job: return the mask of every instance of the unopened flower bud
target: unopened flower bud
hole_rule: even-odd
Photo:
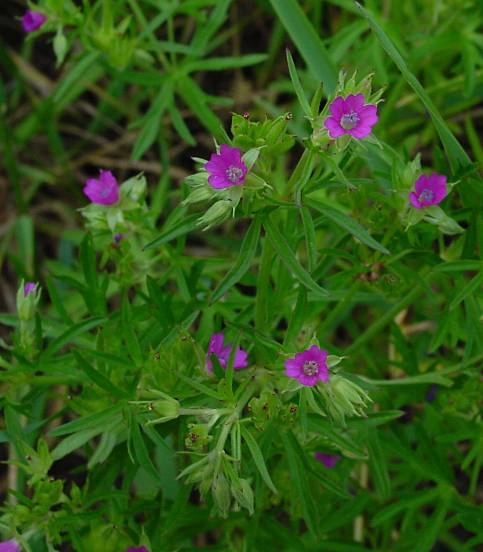
[[[230,214],[232,207],[232,202],[225,200],[220,200],[213,204],[198,221],[199,225],[204,227],[203,229],[205,230],[215,225],[222,223]]]
[[[364,412],[368,403],[372,401],[365,391],[355,383],[342,377],[336,375],[331,378],[329,385],[329,391],[332,395],[332,399],[343,413],[349,416],[353,415],[358,416],[364,415]]]
[[[227,517],[230,508],[231,500],[230,486],[225,476],[221,472],[213,479],[212,490],[212,495],[215,505],[219,511],[220,515],[223,517]]]
[[[182,202],[183,205],[187,205],[199,203],[209,200],[213,195],[212,190],[206,186],[198,186],[191,190],[191,191],[187,198]]]
[[[17,292],[17,311],[20,320],[25,321],[31,320],[34,317],[40,297],[40,288],[37,283],[29,282],[23,284],[23,280]]]
[[[163,422],[178,418],[180,411],[180,403],[175,399],[170,398],[170,399],[157,400],[152,402],[153,411],[161,416],[161,418],[155,421],[158,423],[162,421]]]
[[[234,498],[239,505],[244,508],[248,511],[251,516],[254,512],[254,496],[253,491],[248,480],[244,479],[240,479],[236,482],[233,482],[231,490]]]

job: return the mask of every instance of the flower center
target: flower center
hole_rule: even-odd
[[[303,371],[304,375],[309,376],[313,376],[318,374],[319,366],[319,364],[315,361],[305,361],[303,365]]]
[[[228,180],[233,183],[237,183],[239,180],[243,175],[243,170],[240,168],[233,165],[229,166],[225,173]]]
[[[345,114],[341,117],[340,125],[346,130],[350,130],[354,128],[358,123],[359,121],[359,117],[358,113],[352,111],[351,113]]]
[[[106,186],[108,187],[103,187],[100,192],[101,197],[104,198],[108,197],[111,191],[110,187]]]
[[[429,190],[430,189],[425,188],[419,196],[419,201],[422,202],[429,202],[433,200],[434,199],[434,195],[433,191]]]

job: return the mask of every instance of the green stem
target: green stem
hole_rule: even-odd
[[[347,353],[350,354],[354,352],[367,342],[377,335],[383,328],[393,320],[395,316],[414,301],[421,292],[425,283],[429,276],[430,269],[422,269],[420,276],[420,280],[416,286],[400,301],[394,305],[388,310],[373,324],[347,349]]]
[[[329,315],[325,318],[324,322],[320,325],[319,330],[319,335],[326,331],[330,329],[332,325],[337,319],[339,315],[350,301],[354,295],[359,289],[362,283],[358,280],[354,282],[347,292],[342,300],[331,310]]]
[[[264,237],[263,246],[257,282],[257,291],[255,307],[255,328],[260,332],[265,333],[266,327],[266,322],[268,318],[268,301],[270,286],[270,275],[272,267],[273,248],[267,236]]]

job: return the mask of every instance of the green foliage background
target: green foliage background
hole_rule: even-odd
[[[474,0],[366,1],[363,8],[348,0],[307,1],[155,0],[82,1],[45,0],[37,5],[50,17],[39,36],[23,37],[16,17],[25,6],[8,1],[0,22],[0,156],[2,307],[0,378],[4,424],[0,436],[4,458],[15,461],[13,499],[6,499],[0,527],[6,539],[17,529],[27,550],[115,551],[143,542],[152,550],[186,550],[473,551],[483,542],[479,481],[483,446],[481,420],[481,184],[482,4]],[[375,402],[368,417],[351,419],[340,429],[312,412],[301,421],[303,438],[287,422],[268,420],[253,440],[241,434],[248,451],[245,470],[255,492],[254,516],[241,509],[222,520],[178,474],[191,463],[183,452],[188,422],[174,419],[161,426],[144,426],[149,415],[132,405],[143,385],[163,390],[188,407],[228,403],[243,394],[243,376],[230,374],[214,383],[203,375],[204,352],[211,333],[222,328],[249,351],[256,367],[257,397],[274,388],[270,378],[282,372],[283,356],[301,349],[313,335],[333,354],[345,356],[343,372],[367,391]],[[232,114],[248,111],[252,121],[293,113],[287,124],[297,143],[289,154],[276,156],[270,175],[279,200],[251,221],[244,215],[205,232],[196,227],[197,214],[181,204],[190,191],[184,179],[196,170],[190,156],[209,157],[215,140],[227,143]],[[342,156],[336,169],[324,167],[308,181],[302,209],[293,199],[290,176],[311,132],[306,109],[322,81],[324,98],[333,94],[341,68],[361,77],[374,72],[374,88],[386,87],[375,132],[384,149],[369,144],[360,156]],[[114,171],[121,181],[144,170],[149,192],[146,231],[135,248],[110,257],[85,231],[77,209],[86,204],[81,184],[101,167]],[[419,152],[424,165],[458,183],[444,208],[466,230],[460,235],[447,237],[426,222],[406,230],[384,194]],[[36,319],[37,352],[31,357],[15,347],[15,293],[21,279],[43,283],[41,314]],[[343,461],[330,473],[314,462],[313,452],[326,446],[343,454]],[[290,49],[301,85],[294,87],[287,66],[285,48]],[[357,187],[348,193],[347,180]],[[280,491],[272,494],[268,481]]]

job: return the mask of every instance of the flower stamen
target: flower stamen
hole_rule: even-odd
[[[343,115],[341,118],[340,124],[342,128],[346,130],[350,130],[354,128],[358,123],[359,121],[359,114],[353,111],[351,112]]]
[[[419,196],[419,201],[422,202],[428,202],[433,200],[434,196],[434,192],[431,190],[427,188],[425,188]]]
[[[229,181],[236,184],[243,175],[243,171],[241,168],[231,165],[226,171],[226,176]]]
[[[319,364],[315,361],[310,360],[303,363],[303,373],[307,376],[313,376],[318,374],[319,368]]]

